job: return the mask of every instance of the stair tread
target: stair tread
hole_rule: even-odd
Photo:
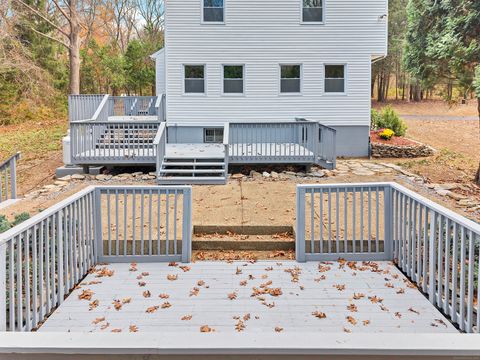
[[[164,162],[163,165],[166,166],[221,166],[225,164],[225,162]]]
[[[224,169],[165,169],[163,168],[159,171],[162,173],[224,173]]]

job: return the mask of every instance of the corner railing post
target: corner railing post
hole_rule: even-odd
[[[305,189],[297,185],[296,194],[296,230],[295,228],[296,236],[296,260],[299,262],[306,262],[305,243]]]
[[[394,224],[393,213],[393,190],[391,185],[386,185],[384,189],[384,240],[384,250],[385,254],[389,260],[394,260],[393,247],[393,228]]]
[[[183,190],[183,218],[182,227],[183,225],[182,234],[182,252],[181,257],[183,263],[187,263],[191,261],[192,241],[192,193],[191,186]]]
[[[6,253],[6,243],[2,243],[4,244],[0,244],[0,332],[6,331],[7,318],[6,307],[7,309],[6,303],[7,299],[6,286],[6,274],[7,270]]]
[[[16,200],[17,196],[16,175],[16,162],[18,157],[17,153],[15,156],[10,159],[10,178],[11,194],[11,198]]]

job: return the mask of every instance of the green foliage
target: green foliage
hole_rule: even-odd
[[[480,65],[477,65],[475,69],[475,75],[473,83],[473,87],[476,94],[477,98],[480,98]]]
[[[2,233],[17,225],[29,219],[30,217],[29,213],[24,212],[23,213],[16,215],[15,214],[14,220],[13,222],[9,222],[5,215],[0,215],[0,233]]]
[[[375,121],[375,129],[390,129],[398,136],[404,136],[406,132],[407,128],[405,123],[390,105],[383,108],[381,114],[376,115],[377,117]]]
[[[372,108],[371,111],[371,128],[373,129],[377,129],[379,128],[378,124],[381,120],[381,116],[380,112],[375,109]]]

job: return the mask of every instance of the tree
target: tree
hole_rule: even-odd
[[[477,99],[477,108],[479,116],[479,133],[480,131],[480,65],[477,65],[475,69],[475,76],[474,80],[473,85]],[[480,184],[480,161],[479,163],[479,167],[476,174],[475,181],[479,186]]]

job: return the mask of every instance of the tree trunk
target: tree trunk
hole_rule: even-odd
[[[480,163],[479,161],[479,166],[477,171],[475,179],[475,183],[480,186]],[[477,100],[477,108],[479,119],[479,132],[480,130],[480,97],[478,97]]]
[[[70,83],[69,86],[70,94],[74,95],[78,95],[80,92],[80,30],[79,19],[77,11],[77,0],[70,0],[69,4],[70,12],[70,45],[69,54],[70,70],[69,79]]]

